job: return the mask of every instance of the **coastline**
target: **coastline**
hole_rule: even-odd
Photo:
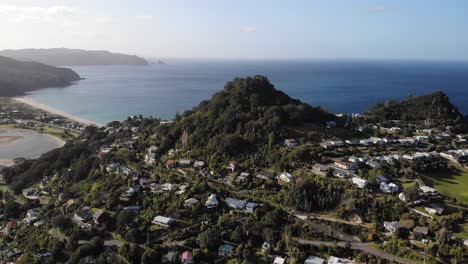
[[[26,104],[34,108],[43,110],[44,111],[54,115],[61,116],[68,119],[82,124],[88,126],[95,126],[100,127],[105,126],[96,122],[81,118],[65,112],[46,105],[40,103],[31,98],[23,97],[13,97],[12,99],[16,101],[21,103]]]

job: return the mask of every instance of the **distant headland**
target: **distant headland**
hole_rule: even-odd
[[[22,61],[33,61],[55,66],[95,66],[118,65],[132,65],[143,66],[148,65],[148,62],[143,58],[133,55],[114,53],[107,51],[73,49],[59,48],[54,48],[52,49],[30,49],[8,50],[4,50],[0,51],[0,55]]]

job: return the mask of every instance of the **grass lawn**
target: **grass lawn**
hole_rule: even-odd
[[[457,164],[449,161],[449,169],[445,171],[433,172],[422,174],[421,177],[426,184],[436,189],[444,195],[455,198],[459,201],[468,204],[468,170]]]

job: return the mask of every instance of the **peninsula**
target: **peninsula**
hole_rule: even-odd
[[[56,66],[94,66],[117,65],[129,65],[144,66],[149,64],[145,59],[137,56],[117,53],[112,53],[107,51],[72,49],[60,48],[55,48],[53,49],[32,49],[6,50],[0,51],[0,56],[4,56],[23,61],[34,61]]]

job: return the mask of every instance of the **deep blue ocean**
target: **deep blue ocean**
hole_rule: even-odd
[[[104,124],[113,120],[121,120],[130,115],[152,116],[167,119],[173,118],[176,112],[182,112],[195,106],[202,100],[210,98],[212,94],[222,89],[225,83],[235,77],[242,77],[260,74],[267,76],[277,89],[282,90],[292,97],[313,105],[319,105],[331,112],[361,113],[376,103],[391,99],[401,99],[411,95],[419,95],[438,90],[444,91],[463,113],[468,114],[468,63],[458,62],[364,61],[229,61],[212,60],[167,60],[165,65],[135,66],[71,67],[85,79],[72,86],[64,88],[51,88],[33,92],[27,96],[41,103],[83,118]]]

